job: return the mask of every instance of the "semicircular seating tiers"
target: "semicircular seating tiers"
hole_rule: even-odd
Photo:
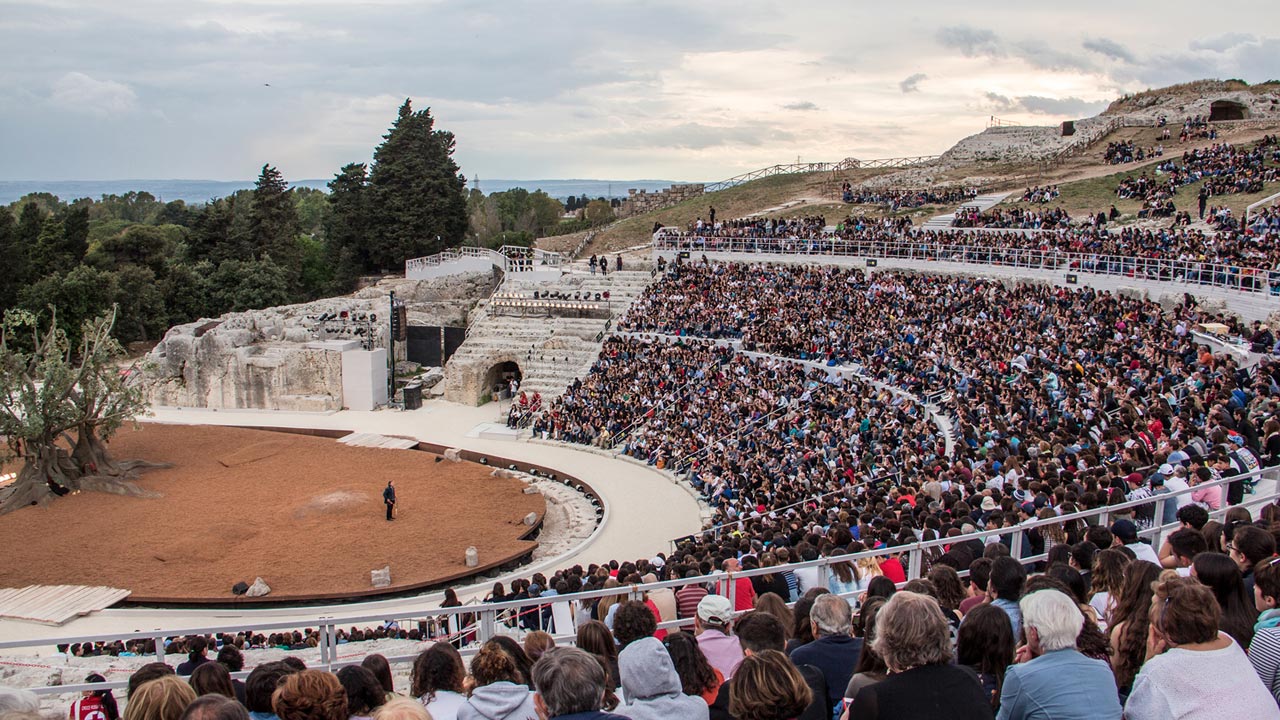
[[[671,269],[634,304],[618,330],[680,337],[678,342],[648,342],[635,337],[612,337],[587,379],[572,386],[535,424],[535,434],[581,443],[616,447],[631,457],[686,473],[713,505],[717,524],[819,495],[814,506],[836,511],[848,500],[837,489],[892,475],[918,483],[951,467],[989,478],[1021,478],[1028,463],[1104,479],[1125,464],[1144,466],[1194,432],[1224,441],[1226,430],[1214,418],[1231,414],[1232,403],[1269,395],[1276,367],[1267,360],[1247,371],[1235,359],[1214,356],[1198,346],[1190,329],[1203,321],[1233,321],[1188,303],[1167,310],[1158,303],[1090,288],[1070,288],[951,275],[877,273],[831,265],[691,262]],[[706,345],[703,340],[733,339],[738,349],[855,368],[862,375],[935,402],[953,419],[958,442],[953,456],[945,456],[933,425],[916,405],[852,382],[846,387],[826,381],[825,375],[739,355],[732,347]]]

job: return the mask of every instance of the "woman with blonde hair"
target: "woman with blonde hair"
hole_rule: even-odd
[[[336,676],[328,672],[317,670],[304,670],[286,676],[272,695],[272,708],[279,720],[348,720],[348,703],[346,690]]]
[[[432,720],[431,716],[422,704],[409,698],[398,697],[389,701],[377,709],[372,716],[374,720]]]
[[[614,607],[625,599],[625,592],[612,595],[604,596],[599,599],[595,609],[595,619],[605,623],[612,631],[612,615]],[[614,577],[609,577],[604,583],[601,589],[615,589],[621,587],[621,583]]]
[[[189,684],[175,675],[167,675],[144,683],[129,694],[123,720],[179,720],[190,704],[198,697]],[[345,716],[340,720],[346,720]]]
[[[987,720],[993,717],[992,707],[973,671],[953,665],[950,627],[937,602],[929,596],[903,590],[894,594],[877,614],[874,647],[884,660],[890,672],[886,679],[858,690],[849,716],[851,720],[869,720],[905,717],[928,717],[940,720]]]
[[[812,700],[812,692],[797,668],[778,650],[764,650],[746,656],[736,670],[729,686],[729,714],[737,720],[794,720],[806,709]]]

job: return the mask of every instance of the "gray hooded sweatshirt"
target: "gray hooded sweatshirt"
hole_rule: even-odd
[[[458,720],[538,720],[532,693],[526,686],[504,681],[500,681],[475,688],[471,695],[458,711],[457,716]]]
[[[708,706],[702,698],[684,695],[680,681],[669,654],[661,642],[652,636],[629,644],[619,655],[619,661],[622,689],[628,704],[620,706],[613,712],[637,720],[709,720]]]

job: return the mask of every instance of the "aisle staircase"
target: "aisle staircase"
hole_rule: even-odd
[[[978,196],[960,206],[965,208],[976,207],[981,211],[985,211],[998,204],[1012,193],[1004,193],[991,193]],[[932,231],[942,231],[951,229],[955,210],[950,213],[936,216],[923,223],[922,229]]]
[[[608,317],[523,317],[495,312],[491,301],[483,301],[470,319],[467,338],[445,366],[444,397],[450,401],[474,404],[486,390],[475,385],[495,363],[516,361],[522,375],[521,388],[529,392],[540,392],[546,400],[559,396],[575,378],[584,377],[597,357],[606,334],[626,312],[653,279],[651,272],[623,270],[604,275],[572,272],[553,282],[538,282],[509,277],[494,295],[514,294],[531,297],[533,293],[589,293],[591,297],[609,292]]]

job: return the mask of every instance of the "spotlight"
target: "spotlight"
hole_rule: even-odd
[[[444,458],[439,456],[438,455],[435,459],[435,462],[438,463],[442,462]]]
[[[557,480],[557,476],[553,473],[548,476],[551,481],[555,481]]]
[[[483,465],[488,465],[488,461],[487,457],[484,457],[480,458],[479,463]]]
[[[514,464],[510,464],[508,467],[509,470],[516,471],[518,467]]]
[[[539,471],[535,468],[531,467],[528,471],[529,474],[535,477],[539,475]]]

